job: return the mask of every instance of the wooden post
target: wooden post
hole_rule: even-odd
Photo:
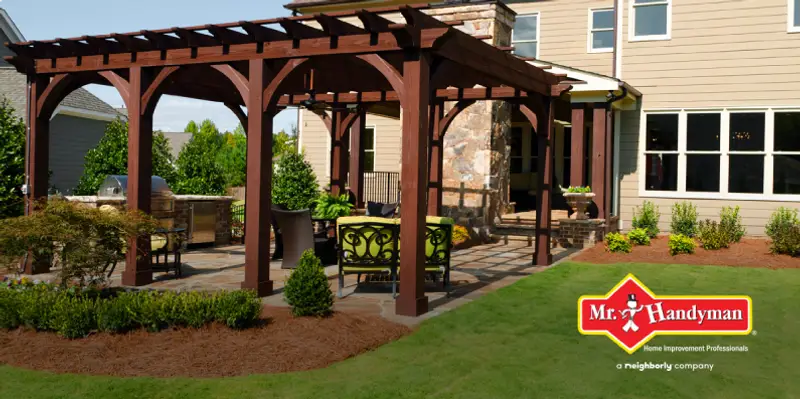
[[[37,75],[29,76],[30,89],[27,106],[27,119],[29,131],[29,138],[26,165],[28,192],[25,205],[25,214],[27,215],[31,213],[37,201],[46,201],[48,196],[49,174],[49,125],[50,115],[40,115],[37,105],[49,83],[49,79]],[[32,255],[27,257],[23,266],[25,274],[33,274],[48,273],[50,269],[50,262],[46,260],[36,260]]]
[[[607,104],[603,103],[594,104],[593,116],[592,139],[592,190],[595,195],[594,201],[598,209],[598,219],[605,219],[607,216],[607,209],[608,205],[606,201],[608,188],[606,184],[607,177],[606,164],[607,149],[606,148],[606,138],[608,125],[607,121],[608,115]]]
[[[248,136],[247,141],[246,204],[245,224],[247,228],[245,239],[245,278],[241,288],[255,290],[259,296],[267,296],[273,292],[273,283],[270,279],[270,236],[271,214],[272,144],[273,114],[264,111],[264,90],[267,84],[263,59],[249,60]]]
[[[129,131],[128,148],[128,160],[127,207],[131,210],[150,213],[151,209],[152,146],[153,139],[152,112],[142,108],[142,96],[149,83],[144,70],[139,66],[132,66],[129,73],[128,114]],[[139,286],[148,284],[152,282],[152,274],[150,251],[150,236],[130,238],[126,256],[126,268],[122,275],[122,285]]]
[[[400,238],[402,244],[400,252],[400,293],[396,303],[396,314],[406,316],[418,316],[428,311],[428,298],[424,295],[425,231],[427,172],[427,153],[426,149],[427,139],[429,105],[431,93],[430,84],[430,66],[428,56],[422,53],[407,55],[403,69],[403,83],[405,92],[403,101],[402,158],[401,200],[402,206],[402,218]]]
[[[349,182],[350,190],[356,201],[356,208],[360,209],[364,207],[364,194],[363,192],[364,186],[365,154],[362,139],[364,133],[366,129],[366,108],[360,107],[358,111],[358,116],[355,121],[350,134],[350,147]]]
[[[337,196],[346,192],[347,173],[349,169],[348,165],[349,131],[349,127],[344,123],[348,113],[342,111],[332,111],[331,130],[330,129],[331,139],[331,174],[330,178],[331,194]]]
[[[440,216],[442,212],[443,191],[443,138],[444,132],[441,124],[444,117],[444,103],[438,102],[430,106],[429,135],[429,166],[428,199],[428,215],[436,216]]]
[[[540,107],[537,115],[538,125],[536,129],[538,144],[537,194],[535,242],[534,264],[542,266],[552,264],[551,243],[551,223],[553,172],[553,132],[554,108],[555,102],[549,97],[542,97],[543,107]]]
[[[613,111],[609,103],[609,105],[606,110],[605,150],[606,148],[605,165],[605,186],[604,211],[606,222],[606,232],[611,230],[612,203],[613,179]]]
[[[585,130],[585,103],[572,103],[571,140],[571,147],[570,186],[581,186],[585,185],[584,179],[585,173],[585,166],[584,162],[585,156],[584,140]]]

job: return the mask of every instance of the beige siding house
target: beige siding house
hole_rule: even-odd
[[[800,203],[800,78],[800,0],[510,0],[445,2],[447,7],[464,7],[464,21],[479,20],[481,11],[467,8],[490,4],[509,9],[515,14],[510,40],[517,54],[536,58],[535,64],[551,66],[553,70],[588,83],[574,88],[571,102],[599,103],[620,81],[638,93],[614,104],[613,186],[612,213],[619,217],[618,227],[629,230],[634,208],[649,199],[661,207],[663,230],[668,231],[671,205],[686,199],[697,205],[701,218],[716,218],[722,206],[739,206],[749,235],[761,235],[769,215],[779,206],[798,208]],[[400,171],[400,120],[371,114],[366,125],[374,127],[375,171]],[[301,112],[300,141],[323,184],[330,176],[329,141],[324,125],[316,114]],[[346,1],[296,0],[287,7],[303,13],[418,2],[414,1]],[[564,181],[570,150],[563,144],[571,122],[567,120],[556,126],[555,153],[557,181]],[[509,169],[511,192],[521,178]],[[495,34],[494,45],[508,45],[498,42],[500,34]],[[510,148],[513,168],[514,148]]]

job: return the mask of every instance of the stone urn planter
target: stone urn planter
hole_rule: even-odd
[[[563,195],[567,202],[574,212],[569,219],[584,220],[588,219],[586,212],[589,205],[595,196],[595,193],[564,193]]]

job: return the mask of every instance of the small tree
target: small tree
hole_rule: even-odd
[[[105,135],[96,146],[85,155],[84,171],[74,191],[75,195],[95,195],[101,184],[108,175],[128,175],[128,123],[120,119],[116,119],[105,128]],[[162,177],[171,185],[175,183],[176,177],[169,141],[162,132],[156,131],[153,135],[153,175]]]
[[[272,181],[273,185],[272,190],[272,203],[286,206],[289,210],[311,209],[319,196],[319,186],[315,175],[311,166],[304,158],[304,154],[291,151],[282,154],[277,164],[275,175]]]
[[[225,181],[227,186],[234,187],[244,186],[246,181],[246,161],[247,139],[246,134],[235,131],[232,133],[226,133],[224,136],[224,143],[222,148],[217,157],[217,162],[222,169]]]
[[[16,116],[13,108],[6,98],[1,98],[0,103],[0,218],[12,217],[22,215],[24,208],[24,201],[20,186],[24,185],[25,140],[25,125],[22,119]]]
[[[319,258],[314,255],[313,250],[308,249],[304,252],[296,268],[287,279],[284,289],[284,293],[287,303],[291,306],[293,316],[314,316],[321,317],[331,314],[334,300],[330,285]]]
[[[224,145],[224,139],[212,121],[204,120],[198,131],[192,134],[192,138],[183,147],[176,162],[177,166],[177,182],[174,186],[176,192],[180,194],[221,195],[225,193],[225,179],[223,170],[217,162],[217,158]],[[187,130],[192,126],[191,121]]]

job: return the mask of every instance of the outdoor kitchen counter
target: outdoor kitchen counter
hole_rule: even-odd
[[[235,197],[227,196],[219,196],[197,195],[175,195],[175,200],[194,201],[225,201],[223,200],[233,201]]]

